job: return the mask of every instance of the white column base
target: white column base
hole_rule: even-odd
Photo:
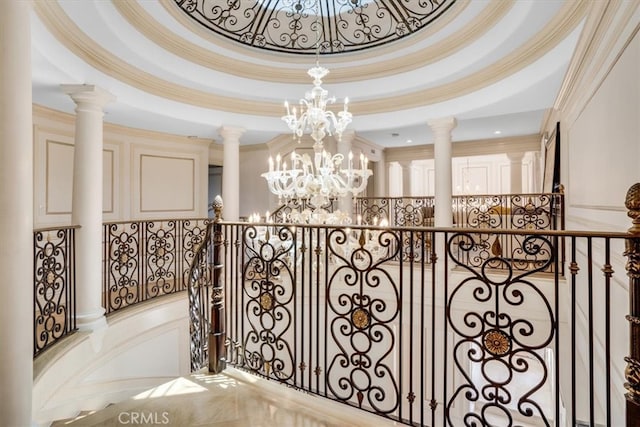
[[[106,317],[104,316],[105,310],[102,308],[93,312],[88,313],[76,314],[76,325],[79,331],[98,331],[106,328],[107,326]]]

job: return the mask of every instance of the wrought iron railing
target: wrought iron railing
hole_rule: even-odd
[[[489,230],[520,230],[526,232],[533,230],[564,230],[563,193],[548,194],[477,195],[453,196],[452,211],[452,223],[458,228],[484,230],[474,234],[474,247],[465,253],[468,262],[477,265],[489,257],[504,257],[512,260],[511,268],[518,270],[527,270],[546,260],[547,254],[538,253],[534,256],[525,251],[522,233],[494,233]],[[393,198],[355,198],[354,203],[354,212],[363,224],[374,224],[385,218],[393,226],[402,227],[421,226],[434,227],[434,197],[395,197]],[[418,239],[410,242],[406,238],[403,243],[403,252],[398,255],[408,258],[407,248],[409,244],[417,245],[413,251],[413,256],[419,256],[419,246],[423,243]],[[560,257],[561,261],[558,266],[563,272],[564,262],[564,249]],[[551,263],[545,267],[551,273],[555,267]],[[562,240],[559,245],[565,245]]]
[[[454,225],[467,228],[535,230],[558,230],[564,228],[564,195],[560,193],[534,193],[528,194],[480,195],[460,195],[452,197],[452,221]],[[422,197],[359,197],[354,199],[354,212],[364,224],[373,224],[385,218],[391,226],[405,227],[418,226],[433,226],[435,199],[431,195]]]
[[[494,234],[516,236],[523,254],[538,259],[525,270],[517,268],[513,259],[491,254],[471,259],[477,244],[478,229],[398,228],[361,227],[341,228],[307,225],[221,223],[225,319],[221,320],[226,331],[225,362],[263,377],[409,425],[562,425],[584,421],[591,425],[623,425],[622,361],[627,349],[617,334],[626,329],[625,316],[615,307],[628,305],[623,260],[611,254],[621,254],[628,233],[591,233],[558,231],[490,230]],[[560,240],[567,239],[571,276],[565,279],[556,267],[551,274],[547,266],[560,263]],[[408,246],[409,257],[398,257],[406,241],[431,243]]]
[[[43,229],[34,231],[34,358],[61,339],[77,331],[75,313],[76,308],[75,293],[75,231],[76,227],[68,227]]]
[[[211,292],[213,280],[211,264],[212,246],[210,243],[212,232],[212,227],[207,227],[204,239],[196,251],[196,254],[190,267],[188,287],[190,331],[190,337],[191,359],[190,365],[192,373],[206,366],[209,357],[208,348],[208,337],[210,329]]]
[[[434,197],[358,197],[354,199],[354,213],[360,220],[364,224],[375,224],[384,219],[387,220],[390,226],[406,227],[417,226],[433,226],[434,210]]]
[[[489,228],[527,230],[558,230],[564,228],[563,200],[565,195],[559,193],[543,193],[539,194],[476,195],[453,196],[453,222],[458,225],[470,228]]]
[[[126,307],[160,296],[182,291],[187,288],[189,270],[195,256],[195,251],[204,240],[209,219],[160,220],[105,223],[103,229],[104,256],[103,305],[107,314]]]

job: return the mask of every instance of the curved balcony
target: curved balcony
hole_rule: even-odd
[[[364,411],[363,419],[411,425],[459,425],[472,420],[480,425],[563,425],[569,420],[618,425],[624,412],[622,350],[627,321],[615,308],[628,303],[623,251],[630,234],[552,230],[454,227],[450,228],[354,225],[349,228],[313,225],[184,220],[105,225],[105,284],[105,302],[120,300],[129,302],[112,308],[104,341],[76,333],[73,344],[54,346],[71,357],[46,356],[60,353],[46,351],[35,360],[41,365],[35,387],[48,399],[37,400],[43,418],[71,416],[70,411],[105,405],[144,388],[179,383],[160,374],[153,381],[125,379],[126,391],[71,405],[58,397],[72,394],[65,385],[51,386],[47,376],[51,369],[69,369],[78,355],[90,348],[106,366],[102,380],[117,374],[117,364],[106,363],[114,342],[123,339],[119,362],[137,360],[142,373],[150,357],[169,342],[177,342],[168,359],[160,355],[157,361],[181,360],[179,369],[171,374],[203,386],[218,381],[236,381],[236,386],[257,380],[273,382],[276,391],[294,390],[323,399],[307,403],[310,407],[328,400],[349,410]],[[488,248],[480,237],[487,235],[510,239],[520,258]],[[129,321],[163,332],[154,341]],[[186,336],[190,336],[191,361],[183,360]],[[73,382],[78,386],[88,379],[77,373]],[[146,316],[151,323],[139,323],[136,316]],[[569,275],[564,276],[565,250]],[[158,314],[166,308],[176,315]],[[98,343],[110,342],[104,352]],[[123,262],[122,254],[136,254]],[[171,333],[167,322],[180,332]],[[141,365],[138,350],[145,354]],[[137,329],[142,338],[131,335]]]

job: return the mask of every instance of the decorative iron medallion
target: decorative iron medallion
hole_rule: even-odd
[[[455,0],[276,0],[266,2],[258,0],[229,1],[225,0],[173,0],[182,12],[201,25],[215,33],[242,44],[267,50],[299,54],[329,54],[355,51],[382,45],[412,35],[432,23],[454,4]]]
[[[511,349],[511,340],[507,334],[502,331],[497,329],[493,329],[488,331],[484,336],[483,340],[485,349],[491,354],[495,356],[501,356],[507,354]]]
[[[358,308],[352,312],[352,322],[355,327],[359,329],[363,329],[369,326],[370,321],[370,317],[369,313],[365,310],[361,308]]]
[[[268,311],[272,309],[274,304],[274,302],[273,298],[271,294],[264,292],[260,297],[260,304],[263,310]]]

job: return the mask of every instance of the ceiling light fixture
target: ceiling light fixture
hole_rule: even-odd
[[[319,16],[320,12],[319,3],[316,3],[316,65],[308,70],[309,76],[313,78],[313,88],[299,101],[299,107],[290,108],[289,103],[285,102],[286,115],[282,118],[299,142],[306,131],[313,140],[313,162],[307,154],[299,155],[295,151],[291,153],[291,168],[287,169],[287,163],[278,155],[274,163],[273,158],[269,157],[269,171],[261,175],[267,180],[270,191],[279,197],[279,201],[293,199],[302,199],[308,201],[315,210],[329,205],[330,200],[351,195],[355,196],[364,190],[372,173],[368,168],[368,160],[362,153],[358,161],[354,162],[353,153],[349,152],[347,165],[343,166],[344,154],[330,154],[324,149],[323,142],[326,135],[334,135],[340,142],[343,132],[352,120],[352,115],[348,110],[348,98],[346,98],[342,110],[337,113],[327,109],[328,105],[335,103],[335,97],[328,97],[328,92],[321,87],[322,79],[328,74],[329,70],[319,65],[320,33]]]

